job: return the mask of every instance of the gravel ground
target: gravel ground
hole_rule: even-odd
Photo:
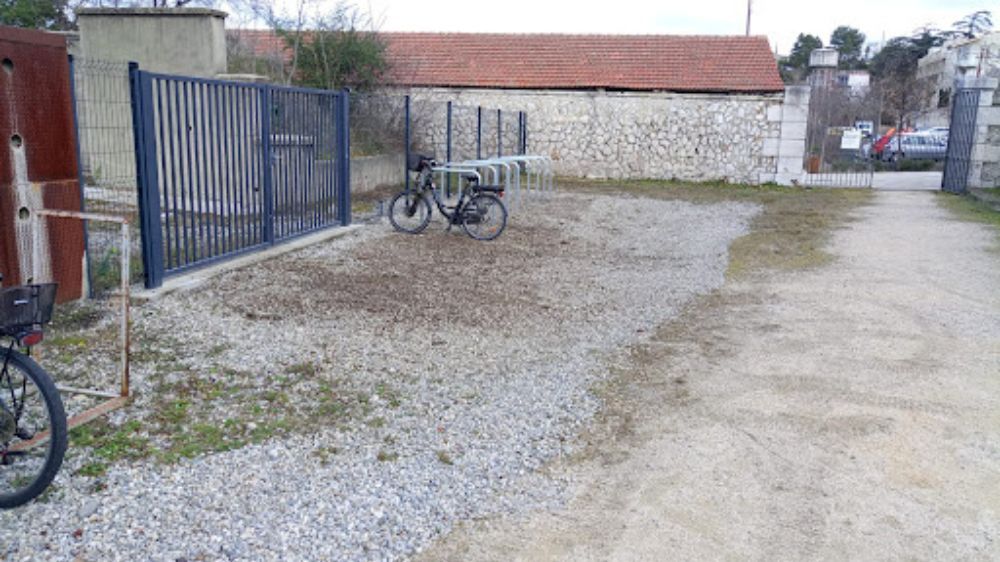
[[[534,210],[516,216],[500,241],[482,244],[434,225],[422,236],[396,235],[384,222],[342,238],[216,278],[194,292],[172,295],[135,310],[138,354],[154,358],[136,363],[134,404],[110,417],[114,427],[133,421],[161,430],[141,430],[151,449],[174,447],[161,405],[171,391],[203,385],[226,389],[190,406],[195,418],[177,420],[178,432],[203,425],[235,425],[250,433],[280,416],[286,431],[280,437],[232,443],[232,450],[160,462],[153,456],[115,461],[101,477],[83,477],[79,470],[94,459],[94,452],[75,446],[48,499],[0,515],[0,558],[8,560],[234,560],[397,559],[416,552],[460,521],[563,504],[568,483],[545,473],[544,463],[574,451],[574,438],[601,406],[591,392],[628,344],[636,343],[695,297],[723,284],[729,242],[746,233],[757,206],[734,203],[703,205],[640,198],[562,194]],[[282,393],[261,398],[272,387]]]

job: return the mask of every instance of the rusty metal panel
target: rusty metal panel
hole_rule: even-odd
[[[31,212],[43,208],[80,212],[80,187],[78,183],[67,53],[64,38],[55,34],[0,26],[0,184],[0,269],[9,284],[25,283],[31,274],[32,244],[42,243],[41,259],[46,261],[44,268],[59,285],[59,301],[82,297],[84,244],[83,224],[78,221],[46,221],[41,235],[35,241],[31,227]]]

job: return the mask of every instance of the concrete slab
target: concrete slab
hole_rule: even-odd
[[[873,189],[885,190],[908,191],[932,191],[941,190],[942,172],[931,171],[933,172],[875,172],[873,178]]]
[[[150,301],[175,292],[194,289],[210,279],[223,273],[243,268],[308,246],[351,234],[364,226],[356,224],[344,227],[336,227],[280,244],[264,250],[248,254],[185,274],[167,279],[160,288],[136,291],[132,293],[132,297],[140,301]]]

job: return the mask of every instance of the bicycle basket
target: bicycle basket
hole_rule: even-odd
[[[0,331],[10,332],[22,327],[45,324],[51,320],[56,294],[57,284],[38,284],[13,287],[0,290]]]

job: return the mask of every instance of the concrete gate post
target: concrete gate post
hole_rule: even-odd
[[[1000,106],[994,104],[994,96],[998,87],[998,79],[989,77],[976,77],[967,80],[963,86],[967,89],[975,89],[980,91],[979,104],[974,138],[969,165],[968,188],[988,188],[1000,186]]]
[[[781,107],[781,121],[777,160],[777,167],[775,181],[781,185],[790,185],[801,180],[803,175],[803,160],[806,147],[807,124],[809,112],[810,86],[788,86],[785,90],[784,101]]]

